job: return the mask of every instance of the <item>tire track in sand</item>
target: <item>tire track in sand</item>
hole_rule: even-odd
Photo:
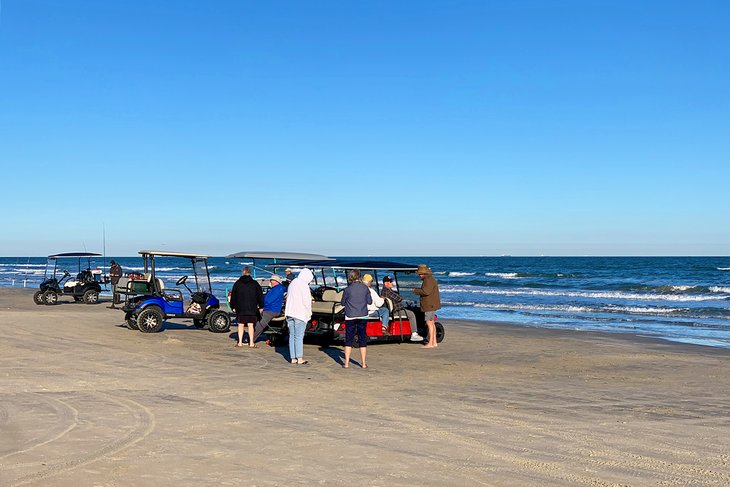
[[[155,417],[151,410],[139,402],[126,398],[117,397],[110,393],[99,391],[93,391],[92,394],[102,397],[121,406],[130,412],[135,419],[134,425],[126,435],[111,442],[99,449],[56,463],[36,472],[16,479],[10,483],[9,487],[25,485],[52,477],[101,460],[117,453],[141,441],[152,433],[156,425]]]

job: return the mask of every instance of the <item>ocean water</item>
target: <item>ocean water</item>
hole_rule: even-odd
[[[443,308],[438,314],[443,318],[451,318],[498,321],[536,327],[623,332],[715,347],[730,348],[730,257],[404,257],[385,257],[381,258],[415,264],[424,262],[430,265],[439,281]],[[36,287],[43,278],[46,258],[0,258],[0,286]],[[239,276],[243,261],[214,257],[208,262],[215,294],[223,296]],[[162,258],[157,260],[157,272],[170,288],[181,275],[190,274],[190,266],[182,259]],[[143,270],[141,259],[136,257],[115,258],[126,272]],[[64,266],[73,273],[77,272],[77,262],[70,262]],[[104,267],[105,261],[100,258],[92,261],[92,267]]]

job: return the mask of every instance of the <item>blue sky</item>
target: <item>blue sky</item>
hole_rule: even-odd
[[[108,255],[130,255],[149,247],[222,254],[249,249],[309,251],[338,255],[727,255],[730,242],[727,220],[730,141],[730,30],[730,3],[717,1],[365,1],[187,1],[3,0],[0,15],[0,158],[4,206],[0,255],[40,255],[77,249],[100,250],[105,226]]]

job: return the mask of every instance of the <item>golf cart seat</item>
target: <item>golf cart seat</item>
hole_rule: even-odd
[[[342,311],[344,307],[341,303],[343,292],[330,289],[326,289],[322,294],[322,300],[312,301],[312,313],[325,314],[333,315]]]

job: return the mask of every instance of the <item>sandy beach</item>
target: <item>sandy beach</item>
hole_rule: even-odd
[[[518,486],[573,485],[730,485],[730,398],[730,351],[670,343],[626,335],[532,329],[489,323],[446,321],[446,339],[437,350],[424,350],[413,344],[373,345],[368,351],[369,370],[341,368],[342,347],[304,346],[309,368],[287,364],[287,348],[235,349],[230,335],[198,330],[186,321],[172,322],[163,333],[148,335],[126,329],[119,310],[67,302],[51,307],[32,304],[32,290],[1,289],[0,304],[0,485],[108,486],[217,485],[473,485]]]

